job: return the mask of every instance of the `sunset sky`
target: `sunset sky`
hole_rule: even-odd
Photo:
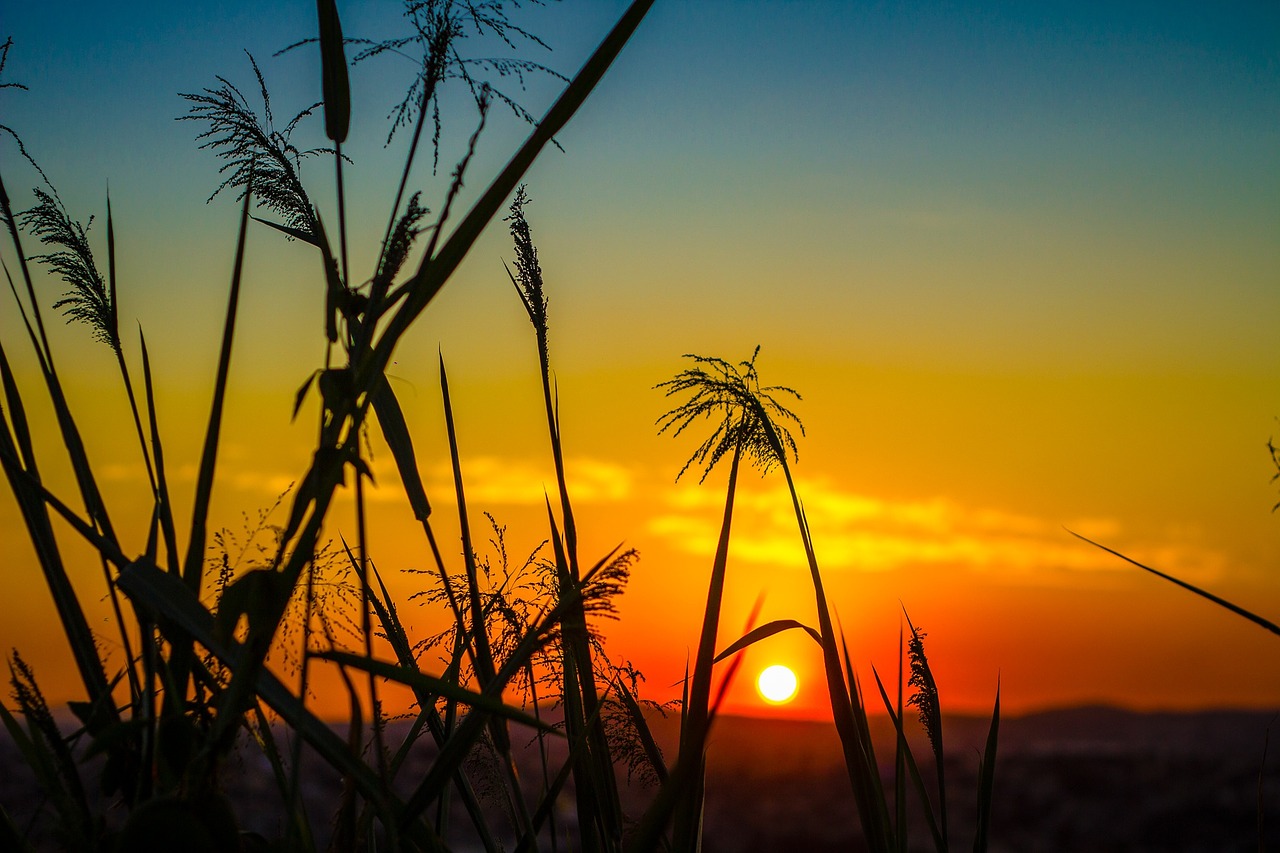
[[[655,434],[667,401],[652,387],[684,367],[683,353],[757,359],[763,381],[796,387],[805,430],[795,470],[829,593],[862,676],[891,675],[903,606],[924,630],[946,711],[988,710],[999,677],[1007,710],[1101,702],[1140,708],[1280,707],[1280,639],[1071,537],[1069,528],[1280,620],[1280,488],[1265,443],[1280,433],[1280,7],[1273,3],[1010,3],[658,2],[602,84],[528,176],[530,220],[550,295],[551,351],[585,562],[623,542],[641,553],[617,622],[606,625],[610,654],[635,661],[655,699],[672,699],[696,640],[723,502],[726,470],[673,481],[698,439]],[[187,520],[234,249],[238,210],[230,195],[207,204],[221,162],[198,147],[179,92],[199,92],[223,75],[259,104],[246,49],[262,66],[279,124],[320,97],[315,48],[272,54],[315,31],[311,2],[11,5],[0,26],[15,41],[3,79],[29,88],[0,90],[0,123],[15,129],[91,235],[105,260],[105,199],[111,189],[127,356],[138,365],[135,319],[148,335],[179,520]],[[390,374],[414,434],[440,540],[458,547],[435,358],[447,360],[474,526],[491,511],[519,556],[546,538],[544,492],[554,488],[531,329],[501,265],[512,254],[503,223],[494,223],[400,350]],[[304,473],[315,418],[289,423],[294,392],[322,361],[323,290],[314,250],[260,227],[251,232],[214,521],[236,531]],[[721,637],[735,639],[760,595],[763,619],[814,621],[813,595],[782,478],[748,473],[740,486]],[[129,548],[142,551],[151,508],[114,361],[81,327],[57,328],[59,363]],[[392,110],[415,66],[388,57],[356,66],[348,185],[354,266],[371,268],[408,140],[383,147]],[[69,657],[13,501],[0,501],[7,579],[0,601],[0,648],[18,647],[56,699],[75,698]],[[823,716],[817,647],[797,633],[754,648],[729,703],[736,712]],[[374,443],[373,557],[403,603],[430,557],[403,500],[389,452]],[[566,0],[516,17],[553,49],[521,45],[524,54],[572,76],[626,4]],[[434,212],[476,117],[457,91],[445,99],[439,175],[421,168],[412,181]],[[462,194],[469,204],[521,141],[528,127],[495,109]],[[347,36],[381,38],[404,32],[399,3],[338,3]],[[787,663],[801,678],[795,703],[768,707],[754,695],[755,674],[771,663]],[[39,180],[8,138],[0,140],[0,170],[20,209]],[[35,367],[11,302],[0,314],[5,347],[38,399]],[[561,85],[545,76],[503,85],[540,116]],[[75,548],[77,585],[103,618],[101,569],[85,550]],[[302,176],[328,217],[334,206],[331,162],[314,159]],[[50,433],[45,465],[67,499],[75,494]],[[402,605],[421,633],[437,629],[441,615]],[[350,536],[352,512],[340,505],[328,530]],[[299,130],[300,148],[324,142],[320,122]],[[502,45],[468,43],[472,55],[510,54]],[[44,311],[63,290],[46,278]]]

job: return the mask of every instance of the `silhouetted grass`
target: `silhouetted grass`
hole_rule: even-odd
[[[706,416],[718,424],[681,470],[731,459],[725,508],[693,671],[686,678],[678,759],[669,767],[647,723],[656,707],[639,697],[639,672],[604,655],[598,626],[625,585],[636,553],[582,554],[550,365],[548,301],[520,180],[532,162],[581,106],[643,18],[651,2],[633,3],[519,149],[461,218],[453,212],[492,98],[529,117],[511,98],[480,84],[454,44],[469,29],[538,42],[510,22],[500,3],[408,3],[415,34],[383,43],[345,39],[334,0],[318,0],[323,99],[277,130],[265,78],[251,57],[263,114],[229,81],[187,97],[199,144],[222,159],[220,191],[235,190],[241,208],[234,262],[189,525],[174,518],[147,342],[138,338],[145,396],[137,400],[119,327],[114,220],[107,206],[107,275],[101,274],[85,226],[72,217],[51,185],[35,189],[36,206],[18,214],[0,180],[0,204],[19,281],[9,280],[79,494],[80,510],[49,489],[26,416],[34,391],[21,389],[0,341],[4,412],[0,458],[80,677],[84,699],[71,704],[79,729],[64,733],[19,653],[11,656],[14,709],[2,708],[3,723],[50,799],[61,847],[77,850],[315,850],[329,825],[333,849],[448,850],[450,800],[459,800],[484,850],[700,850],[707,736],[745,647],[784,630],[803,629],[819,644],[855,807],[872,850],[906,850],[907,776],[923,800],[939,851],[948,845],[938,691],[914,625],[910,642],[911,676],[938,772],[937,822],[904,734],[901,661],[896,711],[880,688],[899,733],[892,796],[882,781],[852,660],[832,621],[814,546],[791,472],[799,420],[778,398],[800,396],[789,388],[761,386],[755,362],[702,358],[661,387],[684,400],[659,422],[678,436]],[[440,379],[462,550],[460,567],[441,553],[409,426],[385,373],[400,341],[448,281],[481,232],[507,204],[515,257],[508,273],[533,327],[556,495],[548,500],[546,541],[513,569],[500,525],[491,523],[493,558],[483,557],[473,531],[444,361]],[[255,220],[311,247],[321,260],[326,360],[297,393],[294,415],[314,390],[320,406],[310,464],[282,505],[283,524],[248,531],[271,539],[241,563],[210,525],[225,403],[230,392],[246,234]],[[70,288],[53,306],[113,350],[153,498],[143,554],[131,555],[117,533],[59,376],[33,277],[38,263]],[[816,595],[817,629],[792,619],[754,626],[717,655],[737,474],[744,457],[765,471],[782,468]],[[362,45],[355,61],[416,45],[423,62],[391,124],[415,128],[374,272],[363,286],[348,261],[342,149],[352,118],[345,47]],[[448,630],[433,638],[412,638],[371,556],[364,482],[371,477],[366,435],[376,428],[388,446],[433,563],[422,596],[452,617]],[[480,118],[434,216],[406,186],[424,127],[433,125],[433,150],[439,151],[438,87],[460,79],[474,95]],[[222,789],[225,759],[246,735],[265,755],[285,818],[281,838],[266,839],[244,831]],[[54,516],[98,553],[124,660],[113,673],[85,619],[84,594],[70,582]],[[311,815],[302,796],[303,747],[344,779],[336,817]],[[313,667],[334,667],[348,694],[344,737],[308,707]],[[305,160],[333,155],[337,249],[302,176]],[[379,695],[388,682],[406,686],[416,702],[402,741],[393,744]],[[354,542],[321,540],[335,495],[350,482],[357,514]],[[622,773],[647,778],[658,787],[644,814],[625,816],[619,789]],[[290,141],[294,128],[321,108],[331,149],[298,150]],[[541,779],[522,779],[515,758],[513,724],[538,740]],[[990,811],[999,697],[977,792],[982,815]],[[408,756],[420,738],[434,742],[435,759],[421,778],[403,778]],[[17,851],[33,846],[12,816],[0,814],[0,846]],[[265,665],[270,654],[296,647],[288,683]],[[489,70],[520,75],[542,67],[518,58]],[[81,754],[101,756],[101,777],[88,781]],[[442,672],[430,675],[421,665],[427,650],[442,657]],[[572,790],[573,819],[558,816],[558,803]],[[96,786],[111,800],[105,809],[85,792]],[[975,849],[985,849],[988,828],[982,820]],[[732,658],[715,686],[717,663]],[[31,239],[51,250],[31,255]],[[223,559],[210,565],[210,541]]]

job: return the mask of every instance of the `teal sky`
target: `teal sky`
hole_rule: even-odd
[[[548,252],[560,253],[573,311],[594,318],[606,307],[692,337],[714,311],[719,329],[753,329],[745,338],[715,334],[705,345],[743,347],[764,319],[804,328],[806,355],[933,363],[961,358],[989,367],[1014,357],[1043,366],[1095,367],[1119,360],[1190,366],[1206,351],[1243,367],[1275,355],[1268,324],[1280,310],[1274,275],[1280,262],[1280,59],[1280,13],[1273,4],[885,4],[660,2],[589,105],[530,177]],[[4,93],[4,120],[22,133],[77,212],[97,212],[109,181],[123,229],[175,231],[185,257],[226,255],[230,200],[195,209],[216,183],[213,158],[191,144],[195,125],[171,121],[185,106],[175,92],[200,90],[221,73],[253,94],[244,49],[259,57],[282,117],[315,99],[314,60],[308,50],[273,60],[272,51],[310,31],[309,3],[191,6],[164,3],[84,4],[68,17],[23,3],[5,17],[16,42],[8,75],[32,90]],[[393,60],[356,69],[357,94],[367,95],[351,147],[354,204],[379,226],[400,150],[380,151],[384,115],[410,67]],[[520,17],[555,49],[536,57],[569,74],[623,6],[619,3],[555,4]],[[396,3],[344,5],[347,34],[378,36],[397,32]],[[492,124],[470,190],[510,151],[523,129],[505,115]],[[446,175],[472,117],[458,109],[441,166]],[[544,79],[524,99],[536,114],[555,91]],[[615,288],[577,282],[588,273],[621,281]],[[602,338],[589,332],[568,336],[592,350]],[[314,185],[329,177],[317,161],[309,170]]]
[[[531,220],[551,295],[552,356],[563,390],[566,439],[600,502],[585,501],[592,545],[636,544],[653,572],[632,582],[636,614],[616,630],[640,636],[670,579],[706,576],[694,525],[715,526],[714,486],[699,501],[669,487],[686,449],[652,433],[663,402],[650,387],[675,372],[685,351],[744,358],[760,343],[765,379],[799,387],[809,436],[800,447],[819,547],[872,624],[867,642],[893,639],[901,599],[966,661],[981,706],[999,660],[1014,705],[1099,699],[1155,704],[1280,702],[1280,657],[1249,662],[1252,634],[1227,632],[1202,603],[1079,552],[1061,528],[1080,522],[1276,618],[1280,614],[1274,473],[1264,447],[1280,416],[1280,4],[1258,3],[989,3],[659,2],[590,100],[528,174]],[[217,159],[196,147],[179,92],[198,92],[223,74],[257,103],[245,49],[259,58],[280,120],[319,98],[314,50],[271,56],[315,27],[310,1],[250,3],[9,4],[0,31],[15,41],[4,76],[31,91],[0,90],[0,122],[18,131],[79,219],[99,215],[92,234],[101,242],[108,182],[121,252],[122,312],[146,328],[178,457],[194,455],[229,277],[238,210],[230,196],[203,203],[217,183]],[[500,264],[511,252],[502,226],[491,227],[399,353],[393,378],[425,446],[441,447],[434,367],[438,347],[451,362],[466,453],[476,458],[477,489],[513,518],[539,524],[537,500],[503,491],[502,471],[546,475],[528,326]],[[252,233],[229,428],[228,477],[287,483],[306,461],[287,426],[292,393],[322,358],[318,265],[311,251],[260,228]],[[384,150],[385,121],[413,67],[390,61],[357,66],[348,182],[354,264],[369,268],[398,176],[403,140]],[[559,2],[518,16],[554,49],[529,55],[568,75],[577,69],[626,4]],[[75,328],[58,332],[85,401],[118,397],[112,365]],[[462,195],[471,200],[525,135],[525,126],[496,109]],[[742,608],[768,585],[777,521],[762,507],[742,551]],[[475,119],[462,98],[447,99],[440,174],[414,173],[434,208]],[[347,36],[398,34],[399,3],[339,3]],[[20,207],[34,179],[9,142],[0,140],[0,170]],[[1104,596],[1111,619],[1081,648],[1074,606],[1092,607]],[[332,219],[331,163],[314,160],[303,178]],[[1173,653],[1205,654],[1203,684],[1179,682]],[[541,77],[520,98],[535,115],[551,104],[559,84]],[[229,515],[273,496],[235,485],[224,498]],[[649,661],[662,685],[678,677],[684,647]],[[674,635],[693,637],[696,602],[668,615]],[[97,437],[103,457],[127,463],[134,448]],[[968,595],[983,618],[969,625],[952,611]],[[1034,646],[1054,662],[1053,673],[1024,660]],[[321,144],[319,125],[301,129],[299,143]],[[775,619],[796,600],[774,591]]]

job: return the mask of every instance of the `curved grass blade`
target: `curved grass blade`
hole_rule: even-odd
[[[719,662],[725,658],[755,643],[774,635],[788,630],[797,629],[803,630],[821,647],[822,641],[820,634],[814,629],[790,618],[770,622],[751,631],[722,651],[714,658],[714,662]]]

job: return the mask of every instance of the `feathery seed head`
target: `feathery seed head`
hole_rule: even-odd
[[[908,648],[911,672],[908,684],[918,690],[909,699],[907,704],[916,707],[919,712],[919,719],[931,744],[937,749],[941,728],[941,719],[938,689],[929,666],[925,652],[923,640],[926,634],[908,622],[911,632]]]
[[[791,421],[803,436],[803,425],[795,414],[776,400],[782,394],[801,400],[799,393],[786,386],[761,386],[755,363],[761,347],[757,346],[750,359],[734,364],[718,358],[686,354],[696,365],[657,385],[669,397],[689,393],[688,399],[658,419],[659,435],[669,431],[676,437],[702,416],[719,422],[711,436],[702,443],[677,475],[677,480],[693,465],[705,466],[699,482],[704,480],[721,458],[738,446],[765,474],[777,463],[785,466],[787,456],[798,458],[795,440],[783,422]]]
[[[510,207],[510,215],[506,217],[515,248],[515,272],[507,271],[540,338],[545,337],[547,329],[547,311],[548,303],[544,291],[544,283],[536,248],[532,242],[531,231],[524,213],[524,208],[531,200],[527,194],[526,187],[522,184],[518,188]]]
[[[34,192],[38,200],[36,205],[19,215],[20,224],[46,246],[56,247],[55,251],[33,257],[71,287],[52,307],[60,309],[69,320],[84,322],[89,326],[95,338],[119,352],[120,346],[114,323],[114,313],[109,290],[94,260],[87,236],[87,230],[93,221],[92,216],[84,226],[70,217],[57,195],[37,188]]]
[[[194,105],[179,120],[192,120],[207,123],[208,129],[197,135],[201,148],[208,148],[225,161],[218,173],[228,175],[209,197],[209,202],[225,189],[238,189],[237,200],[243,200],[252,175],[255,202],[283,218],[285,225],[311,237],[317,234],[317,226],[314,208],[301,183],[298,172],[303,160],[332,151],[328,147],[300,150],[289,140],[301,120],[313,114],[321,104],[317,103],[300,112],[281,130],[276,130],[268,91],[262,74],[253,56],[248,56],[259,87],[264,115],[259,117],[236,86],[221,76],[217,78],[221,86],[196,94],[181,94]]]

